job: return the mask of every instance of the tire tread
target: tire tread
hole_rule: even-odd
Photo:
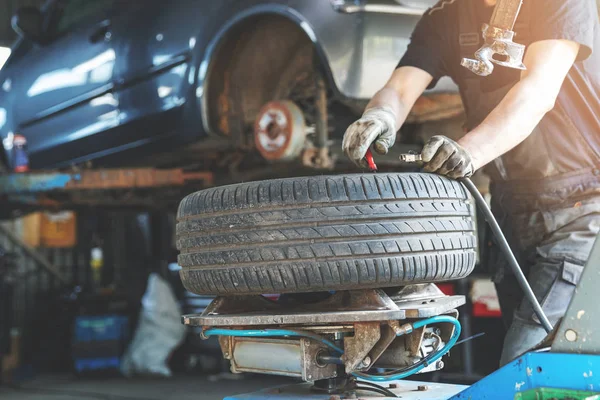
[[[387,174],[308,177],[245,183],[209,189],[191,194],[182,201],[178,210],[177,238],[182,281],[187,289],[198,294],[222,294],[276,293],[381,287],[464,278],[474,267],[476,242],[472,206],[469,202],[469,196],[461,184],[435,175],[411,173],[405,174]]]

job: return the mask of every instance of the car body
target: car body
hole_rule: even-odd
[[[26,136],[30,167],[34,169],[61,168],[93,161],[97,165],[153,164],[151,155],[167,152],[201,142],[211,143],[222,149],[240,146],[231,127],[239,122],[241,133],[251,124],[259,108],[273,97],[273,86],[281,72],[273,66],[285,64],[286,50],[293,46],[284,42],[288,36],[307,43],[314,51],[314,57],[335,101],[357,110],[384,84],[407,47],[411,32],[431,0],[411,0],[404,3],[391,1],[295,0],[172,0],[167,5],[161,0],[130,1],[119,0],[51,0],[42,9],[43,30],[36,36],[24,32],[14,46],[10,57],[0,72],[0,133],[5,149],[5,163],[11,164],[12,139],[16,133]],[[224,73],[238,56],[238,79],[228,83]],[[448,80],[437,86],[439,92],[456,92],[456,87]],[[241,100],[227,101],[230,88],[243,94]],[[236,42],[252,43],[255,36],[253,49],[236,47]],[[202,152],[211,147],[197,150],[198,160],[203,158]],[[268,76],[257,77],[262,68]]]

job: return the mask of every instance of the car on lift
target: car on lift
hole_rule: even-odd
[[[432,0],[276,0],[224,0],[218,1],[174,0],[166,7],[162,0],[131,1],[115,0],[48,0],[42,8],[21,7],[11,21],[19,36],[0,75],[0,134],[3,144],[2,161],[10,168],[13,161],[13,146],[16,135],[26,137],[30,169],[57,169],[88,165],[108,167],[137,166],[189,166],[247,173],[255,170],[274,171],[271,162],[292,160],[309,167],[331,168],[345,127],[360,113],[370,97],[383,85],[407,47],[412,30]],[[447,79],[417,102],[410,119],[412,128],[428,121],[437,121],[460,114],[463,110],[455,86]]]

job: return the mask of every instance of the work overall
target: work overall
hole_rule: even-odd
[[[553,325],[564,315],[600,228],[600,157],[587,143],[559,104],[547,114],[534,131],[524,142],[486,167],[485,172],[491,177],[492,209],[537,297]],[[484,249],[483,263],[493,274],[507,331],[501,362],[505,364],[539,343],[547,335],[525,299],[514,276],[490,234],[489,248]],[[467,116],[467,130],[475,129],[500,102],[516,82],[487,91],[483,79],[464,68],[458,81]],[[482,23],[470,1],[461,1],[459,46],[463,57],[470,57],[484,43],[473,39],[478,37]],[[515,29],[519,43],[528,44],[528,28],[529,12],[526,0]],[[562,164],[572,162],[571,172],[556,172],[557,158]]]

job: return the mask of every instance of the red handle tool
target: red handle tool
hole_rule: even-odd
[[[377,167],[374,161],[374,159],[372,153],[370,149],[368,149],[365,155],[365,160],[367,161],[369,169],[372,171],[377,171]]]

